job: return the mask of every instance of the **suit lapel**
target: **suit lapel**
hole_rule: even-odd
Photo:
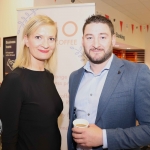
[[[110,98],[114,90],[122,75],[124,70],[123,64],[122,60],[118,59],[114,54],[114,58],[113,58],[111,66],[106,79],[101,95],[101,97],[100,97],[98,106],[97,115],[95,123],[97,123],[101,117],[101,116],[110,100]]]
[[[82,68],[80,69],[79,69],[77,73],[73,79],[74,79],[71,86],[71,90],[70,95],[71,93],[70,98],[70,105],[71,109],[70,107],[71,114],[73,114],[74,108],[74,104],[77,91],[82,78],[84,74],[84,69]]]

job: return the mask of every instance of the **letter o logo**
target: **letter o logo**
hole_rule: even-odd
[[[74,36],[77,32],[78,28],[76,24],[76,23],[73,22],[73,21],[70,21],[66,22],[63,26],[62,30],[64,34],[64,35],[69,37]],[[75,28],[74,32],[70,34],[66,33],[65,29],[66,25],[68,25],[69,24],[73,24]]]

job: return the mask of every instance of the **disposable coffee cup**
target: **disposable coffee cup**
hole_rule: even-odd
[[[83,128],[87,128],[89,126],[89,122],[87,120],[83,119],[75,119],[73,122],[74,127]]]

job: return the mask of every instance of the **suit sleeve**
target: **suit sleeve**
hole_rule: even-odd
[[[139,123],[139,126],[132,127],[123,129],[122,128],[112,129],[107,129],[106,131],[107,135],[108,147],[109,148],[112,150],[121,149],[125,149],[136,148],[141,146],[148,145],[150,144],[150,71],[147,66],[143,65],[142,66],[139,70],[136,81],[135,86],[134,99],[135,97],[134,103],[135,101],[134,107],[135,105],[135,111],[136,117]]]
[[[74,73],[71,73],[70,77],[69,78],[69,123],[67,137],[68,150],[75,150],[76,148],[76,144],[73,139],[72,134],[72,129],[71,131],[73,124],[72,126],[73,117],[70,117],[74,115],[75,114],[71,114],[70,107],[71,109],[71,103],[70,105],[71,101],[71,95],[70,97],[71,92],[71,88],[73,85],[73,79]]]
[[[16,150],[16,145],[18,138],[18,131],[19,121],[19,117],[21,106],[21,96],[22,98],[21,90],[21,86],[18,75],[13,73],[11,73],[7,75],[3,81],[3,82],[0,88],[0,118],[2,122],[2,149],[5,150]]]

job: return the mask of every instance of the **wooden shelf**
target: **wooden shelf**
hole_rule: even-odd
[[[120,50],[116,49],[113,49],[113,53],[119,58],[121,59],[125,59],[130,61],[140,63],[144,63],[145,61],[145,51],[143,50],[122,50],[118,49]]]

